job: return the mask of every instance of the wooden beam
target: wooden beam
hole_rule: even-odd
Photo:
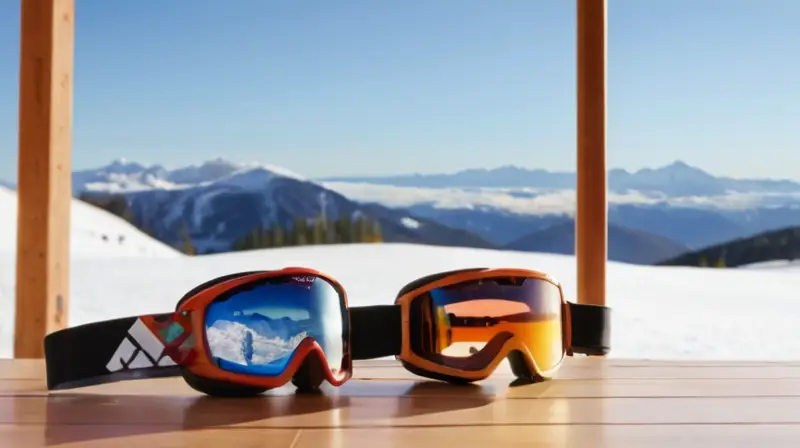
[[[577,299],[579,303],[606,305],[607,221],[606,116],[606,0],[577,0],[577,187],[576,226],[577,288]]]
[[[71,187],[71,151],[74,45],[74,0],[21,0],[21,34],[19,118],[18,216],[16,287],[16,306],[14,355],[18,358],[43,358],[43,337],[48,333],[66,326],[69,288],[69,254]]]

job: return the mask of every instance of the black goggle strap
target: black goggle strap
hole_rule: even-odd
[[[190,361],[194,353],[195,338],[192,334],[189,319],[177,313],[160,314],[130,317],[81,325],[53,332],[44,338],[44,347],[48,390],[54,390],[74,388],[126,380],[175,376],[181,376],[181,365]]]
[[[378,305],[380,306],[350,307],[351,333],[351,352],[353,360],[366,360],[399,355],[402,348],[402,322],[401,307],[397,305]],[[611,311],[610,307],[592,305],[568,303],[571,319],[572,338],[571,350],[572,354],[603,355],[610,351],[610,331]]]
[[[609,354],[611,348],[611,308],[606,306],[573,303],[567,302],[569,308],[571,332],[571,353],[597,356]]]

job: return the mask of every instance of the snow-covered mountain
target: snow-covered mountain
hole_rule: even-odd
[[[248,363],[257,364],[267,364],[290,355],[300,342],[308,335],[304,332],[298,332],[286,338],[258,330],[249,325],[238,322],[223,320],[218,320],[211,327],[207,328],[207,340],[213,357],[243,365]],[[246,356],[245,342],[250,334],[250,354]]]
[[[302,176],[280,167],[257,163],[238,164],[220,158],[203,163],[199,167],[195,165],[169,170],[159,165],[147,166],[121,158],[102,168],[75,171],[72,176],[73,192],[77,194],[88,192],[120,193],[155,190],[174,190],[216,184],[257,188],[274,178],[286,178],[305,180]]]
[[[219,159],[201,165],[169,170],[159,166],[146,166],[129,161],[119,160],[98,169],[78,171],[73,174],[73,192],[77,195],[107,196],[112,194],[125,196],[137,225],[169,244],[179,245],[187,232],[199,252],[218,252],[230,250],[234,242],[256,229],[278,225],[288,229],[297,218],[311,219],[322,216],[332,220],[344,216],[364,215],[380,222],[383,241],[467,246],[472,247],[493,247],[490,243],[467,231],[451,228],[430,220],[414,217],[404,210],[395,210],[379,205],[361,204],[286,169],[263,164],[238,164]]]

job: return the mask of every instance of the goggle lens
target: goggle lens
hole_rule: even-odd
[[[562,298],[560,289],[554,284],[543,279],[519,277],[497,277],[459,283],[434,289],[415,298],[412,302],[412,322],[410,328],[417,329],[411,336],[411,348],[417,355],[444,366],[465,370],[481,370],[494,360],[508,339],[515,336],[527,348],[539,368],[544,371],[554,368],[562,359],[565,353],[562,323]]]
[[[210,356],[219,368],[236,373],[261,376],[277,376],[283,373],[289,364],[298,346],[304,339],[311,337],[322,347],[330,369],[336,374],[342,371],[348,326],[347,312],[342,295],[336,287],[323,278],[315,276],[288,276],[267,279],[235,289],[217,299],[207,307],[205,317],[205,334]]]

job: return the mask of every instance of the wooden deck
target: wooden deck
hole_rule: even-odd
[[[565,366],[557,380],[542,384],[508,388],[510,375],[501,373],[476,387],[458,387],[423,381],[389,361],[357,363],[358,378],[339,390],[328,388],[320,396],[295,396],[292,389],[281,389],[255,399],[212,399],[193,392],[179,379],[134,381],[48,394],[43,383],[44,370],[41,361],[0,360],[0,445],[4,447],[74,446],[143,447],[281,447],[306,448],[341,447],[497,447],[501,446],[574,447],[800,447],[800,363],[628,361],[576,357]]]

